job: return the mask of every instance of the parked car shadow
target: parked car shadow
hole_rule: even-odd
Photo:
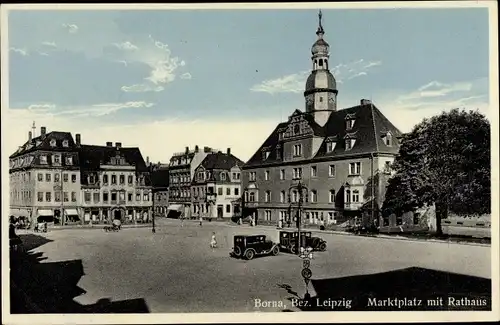
[[[89,305],[82,305],[72,299],[87,292],[77,285],[80,279],[84,274],[84,268],[81,260],[73,260],[57,262],[41,263],[45,258],[42,253],[34,253],[29,251],[49,241],[44,237],[31,234],[29,235],[19,235],[26,244],[27,252],[10,259],[10,301],[12,314],[51,313],[148,313],[149,309],[144,299],[135,299],[113,302],[108,299],[101,299],[97,303]]]
[[[298,307],[303,310],[320,311],[330,311],[334,310],[343,311],[388,311],[411,310],[491,310],[491,280],[483,278],[417,267],[412,267],[403,269],[380,273],[339,278],[311,280],[316,295],[307,306]],[[404,301],[397,306],[392,299],[392,303],[382,301],[395,298]],[[442,297],[442,304],[438,299]],[[417,301],[421,301],[420,306]]]

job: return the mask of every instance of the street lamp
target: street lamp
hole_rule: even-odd
[[[298,184],[297,184],[290,186],[288,195],[290,206],[290,212],[292,211],[291,207],[294,202],[292,202],[291,197],[291,192],[294,191],[298,193],[297,219],[296,222],[297,222],[298,234],[298,240],[296,249],[297,255],[300,251],[300,249],[302,245],[301,236],[302,211],[303,207],[302,207],[304,199],[304,195],[308,195],[308,188],[299,180]],[[291,214],[290,217],[291,219]]]
[[[155,193],[153,189],[152,188],[151,194],[152,192],[152,233],[154,233],[156,232],[155,225]]]
[[[310,299],[310,295],[308,291],[308,286],[310,279],[312,276],[312,272],[310,269],[310,262],[313,257],[312,247],[306,247],[308,248],[301,247],[300,249],[300,253],[299,257],[302,258],[303,262],[303,268],[301,272],[301,274],[304,280],[305,284],[306,291],[304,295],[304,300],[307,300],[306,301]]]

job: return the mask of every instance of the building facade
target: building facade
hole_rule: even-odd
[[[240,213],[241,207],[239,200],[241,197],[241,167],[245,163],[233,155],[228,147],[226,153],[219,152],[208,154],[195,171],[195,175],[192,184],[192,216],[198,218],[201,216],[205,218],[216,219],[230,218],[234,215]]]
[[[162,216],[166,218],[169,204],[168,189],[169,191],[169,172],[168,165],[163,165],[159,163],[157,164],[151,165],[151,179],[153,190],[153,202],[154,212],[156,216]]]
[[[205,146],[202,151],[197,145],[194,150],[190,150],[187,146],[183,152],[174,153],[169,162],[169,187],[168,196],[169,206],[167,214],[170,217],[177,217],[192,218],[192,208],[191,185],[193,179],[195,170],[209,153],[217,152],[213,149]]]
[[[337,97],[338,93],[336,81],[329,69],[329,44],[323,39],[324,33],[320,12],[319,26],[316,33],[318,38],[312,47],[312,71],[306,82],[304,94],[305,100],[305,112],[296,109],[289,117],[287,122],[280,123],[258,150],[243,167],[244,215],[251,215],[258,220],[274,223],[281,219],[286,222],[294,218],[299,193],[291,187],[300,182],[308,188],[303,198],[302,223],[323,225],[338,224],[355,217],[359,217],[366,223],[379,223],[378,211],[384,197],[386,182],[391,172],[390,167],[399,149],[399,139],[401,133],[380,111],[371,101],[362,99],[358,106],[337,110]]]
[[[80,133],[75,135],[75,142],[70,132],[46,132],[46,128],[42,126],[40,136],[33,138],[30,131],[28,141],[10,156],[10,215],[26,218],[33,225],[39,222],[48,222],[57,225],[64,225],[94,223],[109,223],[114,219],[119,219],[124,223],[149,222],[151,218],[152,199],[149,172],[138,148],[123,148],[119,142],[114,147],[110,141],[104,146],[82,145]]]

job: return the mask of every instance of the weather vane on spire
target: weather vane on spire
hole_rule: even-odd
[[[319,24],[318,29],[316,33],[320,38],[324,33],[324,31],[322,25],[322,12],[320,8],[318,16],[319,18]]]
[[[322,27],[322,12],[320,8],[318,16],[319,18],[319,26]]]

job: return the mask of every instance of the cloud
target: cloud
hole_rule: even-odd
[[[266,80],[249,88],[253,92],[265,92],[270,94],[283,93],[300,93],[304,91],[306,80],[310,73],[309,69],[308,71],[303,71],[274,79]],[[371,61],[367,62],[363,59],[344,64],[342,63],[337,65],[330,69],[335,78],[338,83],[342,83],[346,80],[350,80],[362,76],[366,76],[371,68],[381,65],[382,61]]]
[[[49,42],[45,41],[41,43],[43,44],[42,45],[47,47],[56,48],[57,48],[57,46],[55,42]]]
[[[164,90],[164,87],[160,86],[156,86],[145,84],[135,84],[131,86],[125,86],[121,87],[121,90],[125,92],[159,92]]]
[[[104,145],[108,141],[122,142],[124,147],[139,147],[144,157],[149,156],[151,161],[158,161],[167,162],[174,152],[182,151],[187,146],[193,149],[196,144],[200,147],[208,146],[222,150],[230,147],[233,154],[245,161],[249,159],[274,129],[279,121],[275,119],[259,119],[243,120],[239,117],[196,120],[187,120],[167,118],[149,122],[139,122],[128,125],[112,125],[99,122],[99,119],[87,120],[71,118],[66,115],[51,116],[44,114],[36,114],[25,109],[5,109],[2,113],[2,117],[6,116],[3,137],[11,140],[5,141],[3,150],[10,153],[15,151],[19,145],[26,139],[33,121],[39,126],[46,126],[48,132],[55,130],[81,134],[82,143],[89,144]],[[163,141],[163,139],[179,139],[176,141]],[[138,106],[144,107],[144,103]],[[227,134],[233,135],[229,138]]]
[[[62,28],[63,27],[70,33],[74,33],[78,32],[79,27],[75,24],[68,24],[64,23],[63,25],[62,23]]]
[[[26,49],[22,49],[11,47],[9,50],[13,52],[21,54],[23,56],[27,56],[29,54],[27,50]]]
[[[182,79],[192,79],[192,75],[188,72],[184,73],[179,77]]]
[[[114,46],[121,50],[126,50],[131,51],[138,50],[138,47],[130,42],[128,41],[121,43],[113,43]]]
[[[443,83],[436,81],[432,81],[418,88],[418,90],[409,93],[400,97],[399,100],[407,100],[427,98],[444,97],[450,95],[454,93],[467,92],[472,89],[472,82]]]

